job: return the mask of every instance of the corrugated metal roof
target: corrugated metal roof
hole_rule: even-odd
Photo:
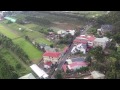
[[[23,76],[18,79],[37,79],[32,75],[34,74],[30,73],[28,74]]]
[[[30,66],[33,71],[40,77],[38,78],[43,78],[41,77],[45,78],[48,78],[48,74],[37,66],[38,65],[34,64]]]

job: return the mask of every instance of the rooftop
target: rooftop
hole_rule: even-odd
[[[68,65],[70,68],[73,68],[77,66],[83,67],[87,66],[87,63],[83,62],[73,62],[72,64]]]
[[[56,57],[57,58],[62,54],[59,52],[52,52],[48,51],[44,53],[43,56]]]
[[[51,66],[52,64],[52,62],[47,62],[43,64],[46,65]]]
[[[23,76],[18,79],[37,79],[32,75],[34,74],[30,73],[28,74]]]
[[[40,77],[38,78],[48,78],[48,74],[37,66],[38,65],[34,64],[29,67]]]
[[[106,42],[110,40],[106,37],[102,38],[97,38],[93,41],[102,42]]]
[[[104,30],[112,30],[113,28],[113,26],[111,25],[103,25],[100,27]]]

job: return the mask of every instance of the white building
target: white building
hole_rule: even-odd
[[[96,38],[94,41],[94,47],[99,46],[101,46],[104,50],[107,44],[110,40],[106,37],[102,37],[104,38]]]
[[[30,73],[28,74],[23,76],[18,79],[37,79],[32,75],[34,74]]]
[[[75,30],[67,30],[67,32],[71,34],[73,37],[75,33]]]
[[[83,44],[79,44],[75,46],[74,46],[72,50],[71,51],[72,54],[74,54],[78,52],[79,51],[83,53],[83,54],[87,54],[86,53],[87,46]]]
[[[37,76],[41,79],[44,78],[42,79],[47,79],[48,78],[48,74],[37,66],[38,65],[34,64],[30,66],[30,67]]]

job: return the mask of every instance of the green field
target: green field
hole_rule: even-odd
[[[15,44],[19,45],[26,53],[29,57],[31,60],[38,60],[34,62],[36,62],[41,59],[39,58],[42,58],[42,52],[41,52],[37,49],[30,43],[23,38],[18,38],[20,39],[16,39],[12,41],[16,43]],[[16,34],[12,32],[11,31],[11,30],[7,28],[2,25],[0,25],[0,32],[8,37],[12,39],[18,37],[20,36]]]
[[[12,41],[15,42],[17,44],[26,52],[30,59],[35,60],[40,59],[42,56],[42,52],[41,52],[37,49],[31,44],[29,42],[22,38],[17,39]]]
[[[19,35],[19,36],[26,35],[30,37],[30,39],[39,43],[42,43],[50,45],[54,43],[49,41],[48,41],[45,36],[45,35],[33,29],[33,28],[37,28],[38,26],[39,25],[34,24],[30,24],[20,25],[16,23],[6,24],[7,21],[3,21],[2,24],[11,29],[11,32],[13,32]],[[20,31],[19,32],[19,28],[23,28],[26,30],[24,32]],[[32,28],[33,31],[32,32],[30,31]],[[4,23],[3,24],[3,22],[4,22]],[[41,26],[39,26],[39,27],[40,27]]]
[[[4,48],[1,49],[1,54],[3,54],[3,58],[7,61],[8,64],[9,62],[9,65],[13,66],[15,70],[19,76],[20,77],[24,75],[29,73],[31,70],[28,66],[22,63],[16,56],[17,55],[15,55],[11,52],[8,50]],[[21,66],[21,67],[22,68],[18,69],[16,67],[19,63]]]

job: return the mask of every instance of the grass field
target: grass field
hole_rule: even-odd
[[[20,39],[15,39],[13,42],[18,45],[24,50],[31,60],[39,60],[41,57],[42,59],[42,52],[41,52],[37,49],[30,43],[23,38],[18,38]],[[11,30],[7,28],[2,25],[0,25],[0,32],[8,37],[12,39],[18,37],[20,36],[16,34],[12,32],[11,31]],[[36,62],[37,62],[38,61],[36,61]]]
[[[24,39],[20,38],[12,41],[14,42],[20,46],[28,55],[30,59],[40,59],[41,56],[42,58],[42,52],[41,52],[37,49],[31,44],[27,41]]]
[[[12,66],[13,66],[15,70],[19,76],[20,77],[24,75],[29,73],[31,71],[29,67],[24,65],[24,64],[20,62],[18,58],[17,59],[15,55],[14,55],[8,50],[4,48],[3,49],[2,47],[1,52],[3,55],[3,57],[7,62],[8,63]],[[18,69],[16,67],[19,63],[21,66],[21,67],[22,68]]]

